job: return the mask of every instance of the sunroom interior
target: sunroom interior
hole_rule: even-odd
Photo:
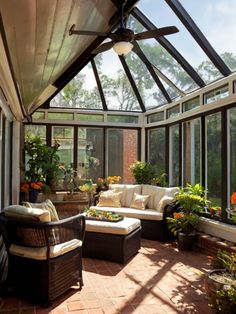
[[[0,2],[0,95],[1,115],[0,194],[1,208],[21,202],[20,185],[24,180],[24,142],[28,135],[38,136],[49,146],[59,143],[60,161],[66,169],[73,169],[83,179],[91,179],[95,184],[100,177],[120,176],[123,184],[135,183],[129,166],[137,160],[145,161],[158,166],[159,174],[165,174],[168,187],[199,183],[207,189],[207,197],[211,204],[223,209],[215,222],[207,208],[200,226],[202,232],[236,243],[236,223],[227,209],[231,206],[230,197],[236,189],[236,1],[222,0],[191,1],[183,0],[137,0],[119,1],[115,0],[37,1],[11,1]],[[132,49],[126,54],[119,54],[113,49],[110,37],[121,23],[121,13],[124,18],[125,27],[137,34],[173,26],[177,27],[177,32],[166,33],[132,41]],[[73,25],[75,30],[94,31],[104,35],[70,34]],[[107,50],[99,49],[104,43],[109,45]],[[58,184],[58,191],[64,188]]]

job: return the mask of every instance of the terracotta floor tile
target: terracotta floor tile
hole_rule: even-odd
[[[77,287],[70,290],[62,296],[55,300],[50,308],[44,308],[38,305],[37,306],[27,301],[12,297],[8,297],[4,298],[0,305],[0,314],[104,314],[154,314],[193,313],[210,314],[211,312],[207,305],[208,302],[205,294],[204,281],[204,275],[210,268],[210,262],[208,257],[198,252],[179,252],[175,243],[161,243],[157,241],[142,240],[142,247],[136,255],[124,265],[101,260],[85,258],[83,260],[83,272],[84,286],[80,292]]]

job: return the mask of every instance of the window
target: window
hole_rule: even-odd
[[[229,96],[229,92],[228,85],[221,87],[214,90],[210,92],[205,94],[204,97],[204,104],[209,104],[213,102],[217,101],[221,99]]]
[[[194,98],[183,103],[183,112],[189,111],[196,108],[200,106],[199,99],[199,97],[195,97],[197,98]]]
[[[158,112],[147,116],[147,121],[148,123],[152,123],[162,121],[164,120],[164,111],[160,111],[162,112]]]
[[[39,111],[35,112],[34,112],[32,116],[33,121],[42,120],[46,119],[45,118],[45,112]]]
[[[73,113],[69,113],[57,112],[58,113],[53,112],[49,112],[48,115],[48,120],[73,120],[74,116]]]
[[[108,115],[107,117],[107,121],[109,122],[118,123],[138,123],[138,116],[122,115]]]
[[[158,129],[153,129],[149,130],[148,143],[148,160],[152,165],[156,165],[158,168],[158,173],[161,174],[166,172],[165,169],[165,128],[156,128]]]
[[[179,124],[177,124],[170,127],[169,136],[169,149],[170,153],[169,160],[169,180],[170,186],[177,186],[179,185],[180,167],[179,168],[180,164],[179,143],[180,140],[179,135]]]
[[[230,186],[229,191],[230,189],[230,195],[229,194],[228,197],[228,207],[229,205],[230,201],[230,196],[231,194],[236,191],[236,108],[233,108],[228,111],[229,121],[229,127],[228,125],[230,139],[229,140],[229,150],[228,148],[229,156],[229,172]]]
[[[222,176],[221,177],[222,169],[221,162],[222,158],[221,153],[221,113],[216,113],[206,117],[206,145],[207,149],[206,162],[206,180],[208,192],[208,199],[212,202],[212,206],[221,206]]]
[[[201,124],[200,119],[193,119],[195,120],[184,122],[183,125],[183,182],[185,186],[188,183],[195,184],[201,182],[201,170],[200,172],[201,166]]]
[[[24,126],[25,140],[28,137],[36,137],[34,136],[40,137],[41,140],[45,143],[46,143],[46,126],[44,125],[37,125],[33,124],[35,125],[26,125]]]
[[[123,183],[134,183],[134,179],[129,169],[130,165],[138,159],[138,131],[130,129],[108,129],[107,138],[107,175],[114,176],[114,175],[121,176]]]
[[[99,177],[103,177],[103,172],[104,152],[103,129],[99,128],[78,128],[78,159],[77,170],[79,177],[84,178],[88,178],[93,180],[95,183]]]
[[[173,118],[179,115],[180,113],[180,106],[178,105],[175,106],[167,110],[167,119],[169,118]]]
[[[66,126],[68,127],[60,126],[53,126],[52,129],[52,144],[55,145],[56,141],[60,145],[58,153],[59,154],[61,163],[67,168],[73,167],[73,155],[74,141],[73,136],[74,138],[74,131],[73,127]]]

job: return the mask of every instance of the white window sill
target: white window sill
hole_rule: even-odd
[[[236,243],[236,226],[230,225],[219,221],[215,221],[215,220],[203,217],[200,217],[199,231],[211,235],[230,241]]]

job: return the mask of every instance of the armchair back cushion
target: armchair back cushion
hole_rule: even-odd
[[[49,211],[44,209],[38,208],[28,208],[24,206],[18,205],[11,205],[3,209],[6,216],[11,217],[17,219],[27,220],[32,221],[49,222],[51,221],[51,217]]]
[[[52,221],[59,221],[59,218],[55,207],[51,201],[51,200],[48,199],[44,202],[40,203],[36,203],[24,202],[24,206],[26,206],[28,208],[38,208],[46,210],[50,212],[51,220]]]

